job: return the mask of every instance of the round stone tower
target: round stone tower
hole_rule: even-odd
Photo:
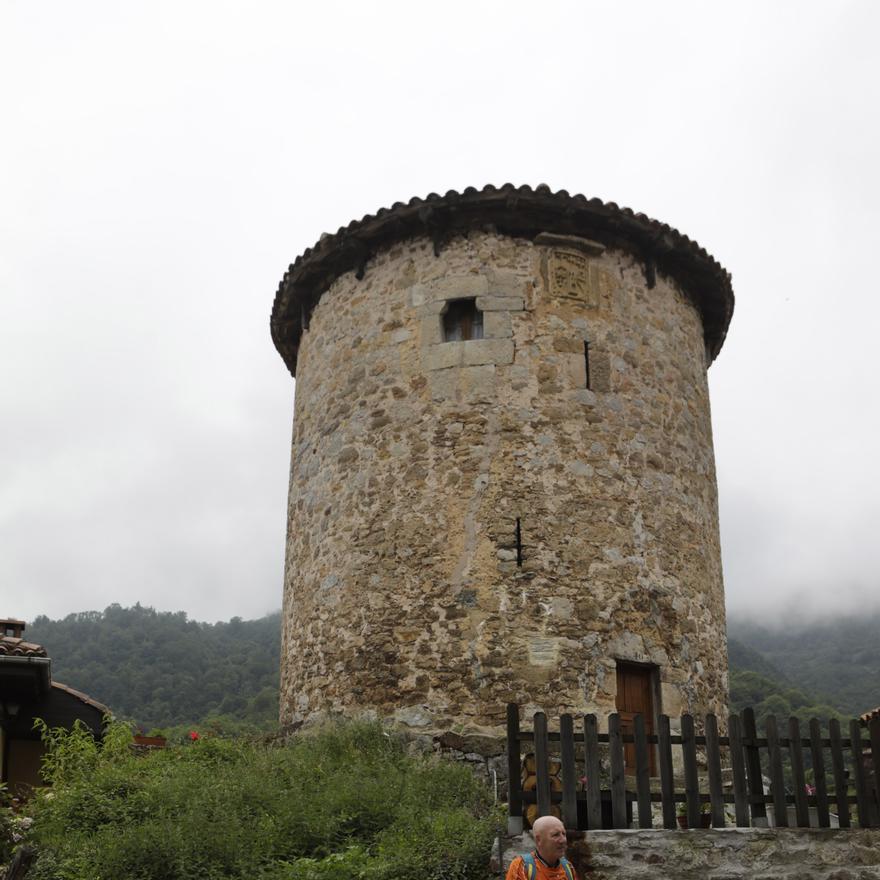
[[[672,228],[626,209],[562,192],[507,185],[400,202],[328,235],[291,265],[278,290],[271,317],[272,339],[296,381],[283,616],[281,715],[285,723],[369,711],[423,730],[495,733],[503,728],[507,701],[550,712],[727,712],[727,651],[707,368],[722,346],[734,305],[729,275],[704,249]]]

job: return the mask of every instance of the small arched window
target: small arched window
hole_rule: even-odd
[[[444,341],[465,341],[483,338],[483,314],[476,306],[475,298],[456,300],[449,302],[443,317]]]

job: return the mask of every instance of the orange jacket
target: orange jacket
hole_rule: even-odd
[[[528,878],[522,856],[518,856],[513,859],[506,875],[506,880],[568,880],[565,869],[561,863],[554,867],[548,865],[533,851],[533,856],[536,870],[532,878]],[[569,865],[572,877],[577,880],[577,875],[573,868]]]

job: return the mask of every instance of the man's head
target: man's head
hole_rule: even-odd
[[[535,821],[533,828],[537,852],[547,863],[554,864],[565,854],[566,846],[566,832],[563,824],[558,818],[551,816],[542,816]]]

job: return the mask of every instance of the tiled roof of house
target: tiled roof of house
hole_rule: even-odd
[[[860,717],[860,721],[863,726],[868,726],[874,718],[880,717],[880,706],[864,713]]]
[[[399,241],[421,237],[432,239],[436,254],[452,236],[481,228],[492,228],[501,234],[533,240],[542,232],[584,237],[633,254],[643,263],[649,288],[657,270],[674,279],[697,307],[703,321],[705,341],[711,359],[720,351],[732,316],[734,301],[730,274],[696,242],[666,224],[616,204],[560,191],[554,193],[547,185],[517,187],[509,183],[499,187],[469,188],[396,203],[339,229],[336,233],[322,236],[313,248],[306,249],[290,266],[279,285],[273,306],[270,324],[273,341],[291,373],[295,375],[299,341],[308,318],[324,291],[341,275],[351,270],[361,279],[368,261],[379,251]]]
[[[53,681],[52,687],[68,693],[86,704],[101,711],[102,715],[107,715],[111,714],[111,710],[105,705],[90,697],[86,694],[59,682]]]
[[[44,658],[48,656],[46,650],[41,646],[37,644],[28,642],[23,639],[8,636],[4,636],[0,638],[0,656],[40,657]]]

